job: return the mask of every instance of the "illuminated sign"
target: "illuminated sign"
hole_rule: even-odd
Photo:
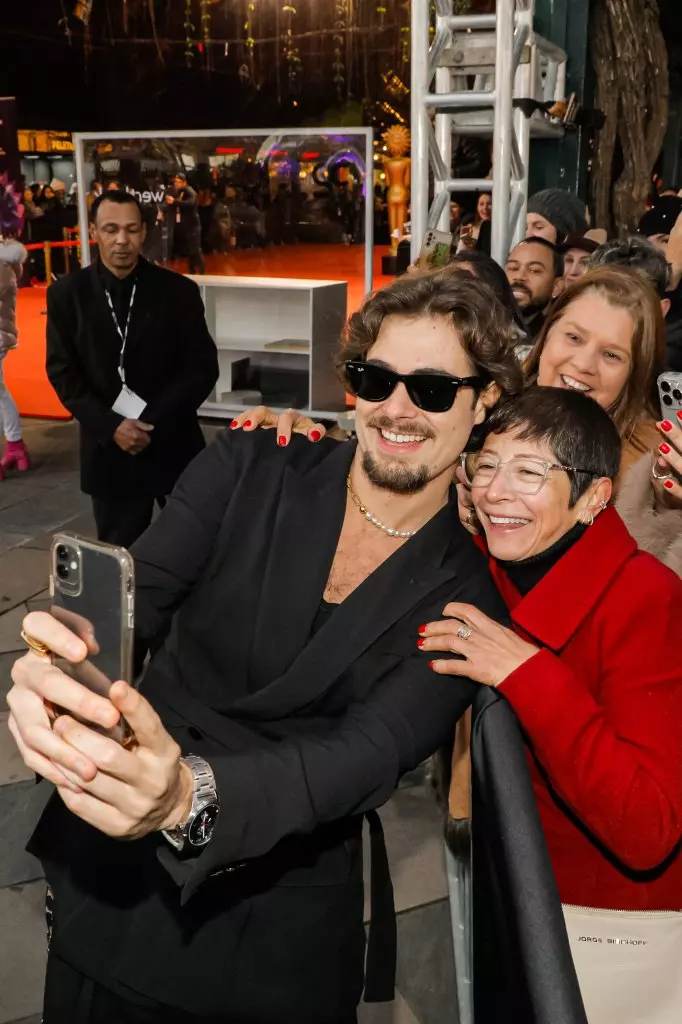
[[[17,131],[19,153],[70,153],[74,151],[74,146],[69,133],[44,130],[29,130],[21,129]]]

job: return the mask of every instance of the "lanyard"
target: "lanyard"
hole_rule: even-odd
[[[137,286],[135,281],[131,294],[125,326],[124,330],[121,329],[109,291],[105,287],[105,292],[109,305],[114,324],[122,344],[120,352],[118,371],[121,381],[125,386],[124,358],[129,329],[136,291]]]

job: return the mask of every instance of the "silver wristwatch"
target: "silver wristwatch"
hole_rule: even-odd
[[[194,781],[193,799],[189,813],[185,819],[175,827],[162,832],[165,838],[179,851],[183,851],[187,846],[191,849],[198,849],[207,845],[211,840],[219,814],[219,802],[214,774],[210,766],[203,758],[193,755],[181,758],[191,770]]]

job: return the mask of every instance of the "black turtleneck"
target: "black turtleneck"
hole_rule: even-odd
[[[128,314],[133,287],[137,278],[138,265],[122,279],[112,273],[100,259],[98,266],[99,272],[104,288],[109,292],[119,324],[124,328]]]
[[[539,583],[542,578],[554,567],[563,556],[583,535],[589,527],[578,522],[565,534],[546,550],[523,560],[515,561],[507,561],[496,559],[497,563],[503,568],[518,591],[524,596]]]
[[[533,312],[526,316],[522,310],[522,314],[527,336],[528,342],[534,342],[537,338],[544,325],[546,313],[546,309],[542,309]]]

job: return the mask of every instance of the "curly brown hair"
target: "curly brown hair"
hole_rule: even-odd
[[[405,276],[368,297],[360,309],[349,318],[343,335],[343,344],[337,366],[342,370],[345,359],[364,360],[375,343],[384,319],[392,315],[408,317],[428,316],[449,318],[460,337],[465,351],[474,365],[476,373],[487,382],[496,384],[503,395],[519,394],[523,387],[523,371],[513,351],[518,341],[518,331],[509,313],[498,300],[490,287],[472,274],[462,270],[456,274],[445,271]]]

